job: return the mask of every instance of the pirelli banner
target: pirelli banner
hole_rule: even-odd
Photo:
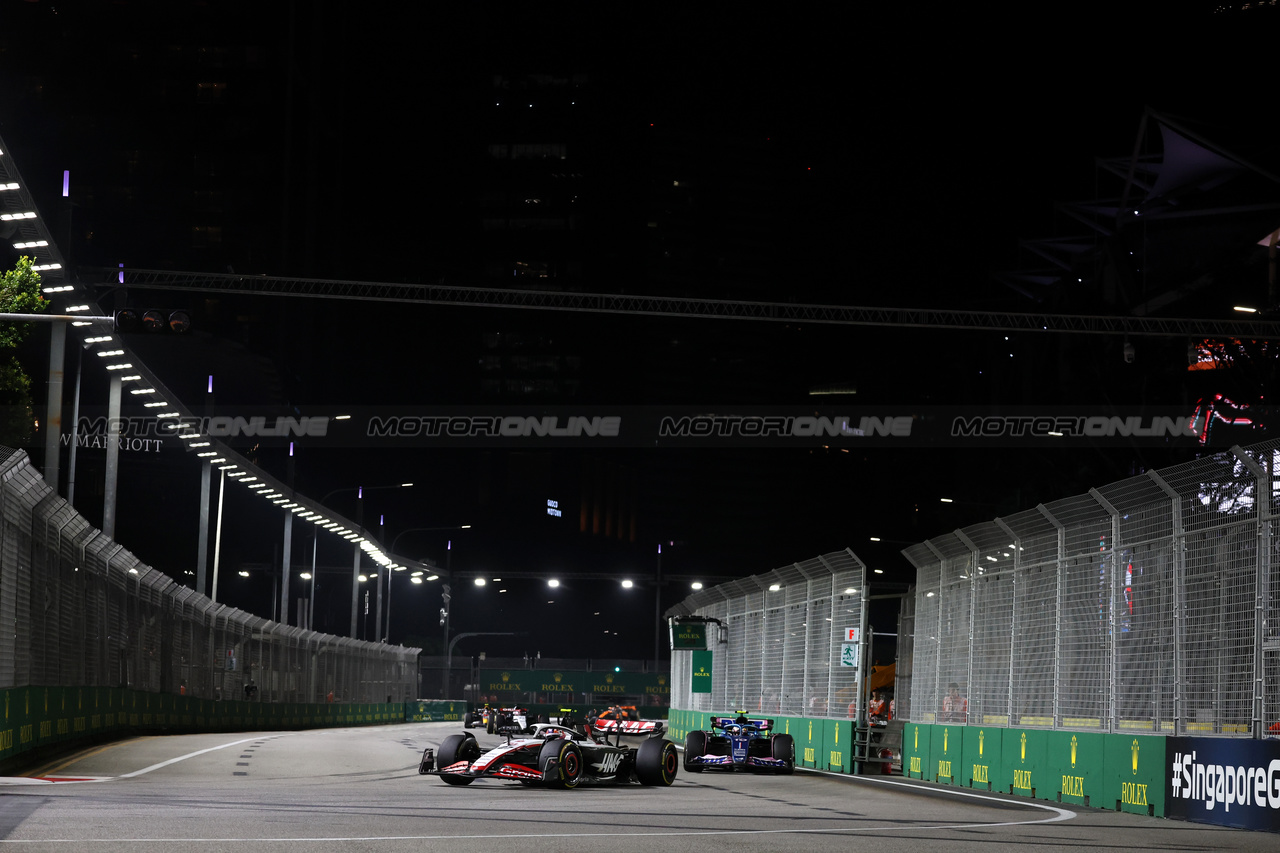
[[[561,670],[482,669],[479,674],[478,689],[482,701],[502,703],[515,702],[538,704],[559,702],[601,704],[625,697],[645,700],[646,705],[653,703],[668,704],[670,695],[670,673]]]

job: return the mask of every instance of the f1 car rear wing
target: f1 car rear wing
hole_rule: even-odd
[[[661,721],[627,721],[608,719],[595,719],[593,728],[599,732],[629,735],[645,735],[654,736],[663,734],[666,730],[665,724]]]
[[[711,727],[722,729],[731,725],[738,725],[743,724],[752,726],[762,731],[771,731],[774,726],[774,719],[755,718],[746,720],[744,724],[739,718],[731,717],[713,717],[711,720]]]

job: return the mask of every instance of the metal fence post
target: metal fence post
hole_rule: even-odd
[[[1107,731],[1118,731],[1117,685],[1118,659],[1118,645],[1117,640],[1118,628],[1116,615],[1119,592],[1118,580],[1120,575],[1119,562],[1122,551],[1120,547],[1120,512],[1095,488],[1090,488],[1089,493],[1109,515],[1111,520],[1111,544],[1110,583],[1108,613],[1108,670]]]
[[[977,579],[979,572],[979,548],[961,529],[953,532],[969,551],[969,567],[967,572],[970,590],[968,629],[968,649],[966,665],[966,693],[972,706],[975,697],[974,680],[976,603],[978,595]],[[983,698],[979,696],[977,709],[970,707],[966,721],[975,717],[980,723],[986,715],[985,710],[982,706]]]
[[[1270,545],[1272,517],[1271,479],[1268,472],[1238,445],[1231,448],[1231,452],[1257,479],[1254,491],[1256,505],[1258,509],[1254,617],[1253,633],[1254,637],[1252,662],[1253,674],[1253,690],[1250,727],[1252,738],[1259,739],[1265,736],[1263,717],[1264,679],[1264,659],[1263,646],[1265,635],[1264,628],[1269,581]],[[1274,455],[1272,451],[1268,456],[1269,467]]]
[[[1062,660],[1062,626],[1063,594],[1066,555],[1065,526],[1042,504],[1038,504],[1037,509],[1054,527],[1057,533],[1057,556],[1055,561],[1056,571],[1054,639],[1053,660],[1053,697],[1052,702],[1053,728],[1058,730],[1062,726],[1061,697],[1060,692]]]
[[[1180,494],[1162,477],[1155,470],[1148,470],[1147,475],[1170,498],[1171,510],[1173,588],[1172,593],[1172,629],[1174,678],[1173,717],[1173,735],[1179,735],[1183,732],[1184,702],[1184,674],[1183,660],[1185,641],[1183,634],[1185,587],[1185,533]],[[1158,718],[1155,722],[1158,731],[1161,722]]]
[[[1019,600],[1018,589],[1021,564],[1021,539],[1002,519],[997,517],[993,520],[997,526],[1010,537],[1013,550],[1012,597],[1012,611],[1009,626],[1009,668],[1008,672],[1007,715],[1008,725],[1014,725],[1014,663],[1016,651],[1014,647],[1019,615]]]
[[[943,555],[932,542],[927,541],[923,543],[939,562],[938,596],[939,600],[935,639],[934,685],[930,703],[935,713],[941,706],[941,699],[942,637],[943,613],[944,609],[942,605],[943,585],[943,575],[942,568],[945,563],[945,559]]]

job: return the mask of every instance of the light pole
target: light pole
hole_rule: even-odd
[[[447,645],[448,639],[449,606],[451,591],[451,564],[452,540],[448,540],[446,548],[446,563],[442,595],[444,607],[441,622],[443,633],[442,643]],[[449,530],[458,530],[471,529],[473,525],[467,524],[435,527],[423,527],[409,528],[400,532],[392,541],[389,550],[392,554],[396,553],[396,545],[401,537],[409,533]],[[388,585],[387,626],[386,633],[388,640],[390,631],[390,614],[391,592],[389,576]],[[447,683],[448,673],[446,668],[445,678]]]
[[[657,553],[655,587],[655,628],[654,651],[654,671],[658,671],[659,663],[659,656],[662,630],[661,607],[662,545],[658,542]]]
[[[407,488],[412,487],[413,483],[403,483],[383,486],[366,486],[344,487],[332,490],[319,501],[321,505],[334,495],[344,492],[353,491],[357,492],[357,506],[356,519],[357,533],[363,535],[363,492],[367,490],[377,490]],[[359,598],[359,573],[361,548],[358,543],[354,546],[352,580],[351,606],[350,615],[350,637],[354,640],[357,636],[357,625]],[[313,536],[319,534],[313,529]],[[379,566],[379,579],[381,567]]]

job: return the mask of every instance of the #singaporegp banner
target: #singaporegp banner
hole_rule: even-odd
[[[1168,773],[1166,788],[1166,816],[1170,818],[1274,832],[1280,831],[1280,740],[1169,737],[1166,744]]]

